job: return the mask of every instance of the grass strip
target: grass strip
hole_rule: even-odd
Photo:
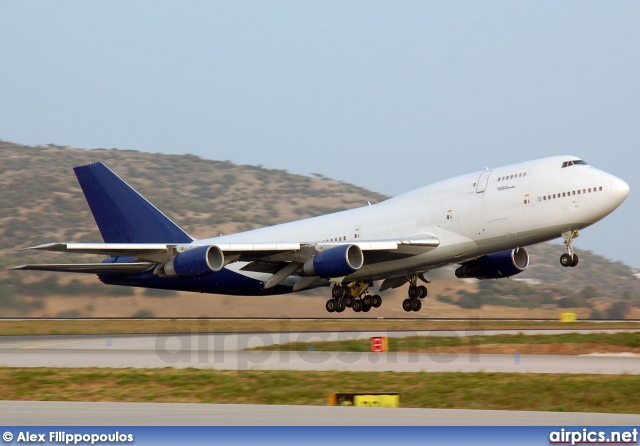
[[[520,344],[531,345],[554,344],[584,344],[589,343],[611,345],[633,348],[640,348],[640,332],[623,332],[619,333],[590,333],[586,334],[576,333],[569,333],[546,335],[527,335],[523,334],[509,335],[494,335],[465,337],[423,336],[417,336],[402,338],[389,338],[388,343],[389,351],[422,351],[437,347],[474,347],[491,344]],[[370,352],[370,340],[343,340],[345,341],[321,342],[311,342],[307,343],[297,342],[256,348],[256,350],[299,351],[306,351],[311,348],[316,351]]]
[[[530,329],[626,329],[640,329],[640,323],[635,321],[613,322],[593,322],[583,321],[572,323],[562,323],[554,321],[496,321],[475,319],[443,321],[420,319],[403,320],[373,319],[362,320],[354,319],[329,319],[309,320],[229,319],[221,320],[211,319],[169,320],[163,319],[97,320],[26,320],[0,320],[0,336],[16,335],[113,334],[213,332],[277,332],[300,331],[390,331],[402,330],[409,331],[461,330]]]
[[[640,399],[636,397],[640,384],[640,376],[634,375],[507,374],[503,373],[413,373],[378,372],[311,372],[289,371],[226,371],[195,369],[89,369],[45,368],[0,368],[0,391],[4,400],[158,402],[312,405],[326,405],[329,394],[333,392],[357,393],[376,392],[389,392],[400,393],[401,407],[518,410],[627,413],[640,413]]]

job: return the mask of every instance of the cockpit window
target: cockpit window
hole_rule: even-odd
[[[563,168],[570,166],[577,165],[587,165],[587,163],[582,160],[573,160],[571,161],[567,161],[563,162],[562,167]]]

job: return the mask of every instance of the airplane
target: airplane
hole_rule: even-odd
[[[426,272],[449,265],[460,265],[454,272],[458,278],[494,279],[510,277],[525,271],[530,261],[526,246],[563,237],[566,250],[559,259],[562,267],[576,267],[579,260],[572,243],[580,231],[602,219],[619,207],[629,194],[629,185],[619,178],[591,166],[576,156],[555,156],[455,177],[368,206],[224,236],[202,239],[193,238],[102,163],[74,167],[75,173],[101,233],[104,243],[48,243],[25,249],[61,252],[87,253],[108,256],[99,263],[71,264],[35,264],[16,266],[16,270],[39,270],[96,274],[104,284],[236,295],[262,296],[289,293],[320,287],[331,287],[331,296],[325,304],[327,312],[342,312],[349,308],[356,312],[367,312],[382,305],[382,297],[368,291],[375,281],[382,281],[379,292],[409,284],[407,297],[401,304],[406,312],[419,311],[428,292]]]

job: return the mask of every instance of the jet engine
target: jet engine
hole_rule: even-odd
[[[525,248],[518,248],[495,253],[489,254],[472,261],[467,262],[462,265],[455,271],[455,275],[459,278],[493,279],[509,277],[517,274],[525,270],[529,264],[529,255]]]
[[[320,252],[305,262],[301,269],[300,274],[308,276],[317,276],[325,278],[332,278],[345,276],[354,272],[361,268],[364,262],[364,257],[360,248],[356,245],[341,245]]]
[[[168,277],[177,278],[200,278],[212,274],[221,270],[224,266],[224,255],[218,246],[203,246],[191,249],[177,255],[163,266],[163,273]]]

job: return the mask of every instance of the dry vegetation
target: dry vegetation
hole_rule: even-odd
[[[640,413],[640,400],[633,397],[640,385],[640,376],[471,373],[439,373],[347,372],[237,371],[154,369],[150,370],[72,369],[36,369],[0,368],[0,390],[5,400],[106,401],[117,401],[266,404],[326,405],[329,394],[335,392],[360,393],[369,391],[399,393],[402,407],[589,412]]]

